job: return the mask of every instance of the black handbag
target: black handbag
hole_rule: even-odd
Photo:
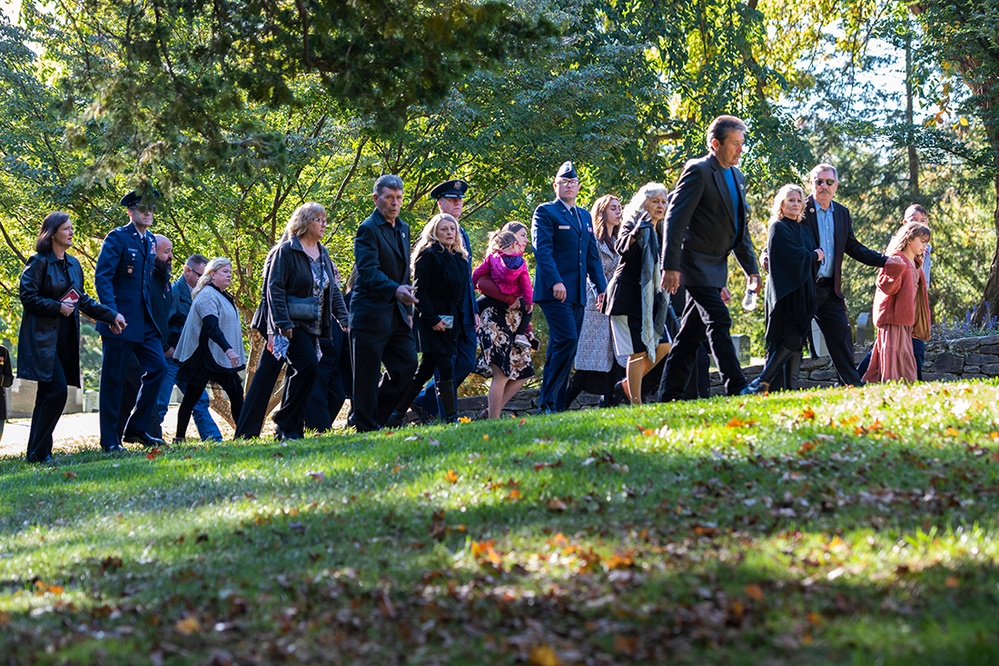
[[[306,322],[316,322],[319,318],[319,305],[318,300],[315,296],[299,297],[289,295],[287,298],[287,305],[289,317],[292,320]]]

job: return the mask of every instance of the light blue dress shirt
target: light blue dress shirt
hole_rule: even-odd
[[[819,233],[819,244],[823,251],[824,258],[820,265],[817,276],[821,278],[830,278],[834,277],[833,264],[833,256],[835,248],[833,202],[830,202],[828,210],[824,210],[819,203],[815,202],[818,229]]]

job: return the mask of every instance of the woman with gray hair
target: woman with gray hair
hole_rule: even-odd
[[[280,407],[272,417],[276,425],[276,437],[280,440],[293,440],[303,437],[306,404],[317,375],[320,355],[318,338],[330,338],[334,316],[343,330],[348,330],[348,315],[338,283],[338,274],[326,249],[321,243],[327,226],[327,215],[322,205],[310,201],[301,205],[293,212],[285,229],[285,240],[273,251],[265,289],[270,325],[274,334],[274,356],[286,358],[289,365],[284,398]]]
[[[665,326],[669,299],[662,288],[662,260],[663,226],[668,200],[668,189],[661,183],[651,182],[641,187],[624,209],[623,216],[624,221],[614,249],[622,257],[608,285],[602,311],[611,317],[611,327],[617,354],[628,356],[625,379],[619,384],[619,390],[634,406],[642,403],[642,378],[664,359],[670,348]]]
[[[192,291],[192,306],[176,346],[174,358],[179,362],[178,379],[187,382],[188,387],[179,408],[175,442],[184,441],[193,409],[209,382],[218,384],[229,397],[233,419],[238,421],[243,404],[243,388],[239,371],[245,367],[245,353],[243,348],[240,315],[232,297],[227,290],[232,280],[232,265],[229,259],[222,257],[210,260]]]

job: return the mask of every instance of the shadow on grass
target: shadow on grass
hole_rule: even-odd
[[[245,662],[266,661],[297,640],[297,658],[348,662],[363,655],[417,661],[422,649],[444,652],[456,663],[496,647],[500,662],[526,658],[538,644],[594,656],[594,663],[687,661],[754,664],[758,652],[791,663],[848,662],[874,655],[903,663],[968,663],[997,654],[996,621],[996,464],[988,435],[928,431],[906,417],[919,406],[899,407],[893,422],[868,412],[846,425],[801,417],[802,399],[771,399],[756,423],[731,423],[732,404],[724,401],[513,421],[309,441],[289,446],[248,444],[173,449],[152,461],[134,456],[112,463],[84,453],[50,472],[0,462],[5,484],[0,520],[9,560],[21,562],[43,549],[70,555],[32,564],[52,579],[92,593],[55,614],[61,626],[86,626],[74,639],[81,650],[109,648],[93,631],[118,632],[127,624],[143,646],[158,642],[164,633],[195,655],[223,647]],[[51,640],[29,630],[46,622],[23,611],[12,614],[14,662]],[[177,637],[173,624],[192,614],[224,629]],[[19,571],[4,587],[30,589],[32,573]],[[815,401],[828,409],[840,399],[822,394]],[[495,538],[496,562],[480,545]],[[37,525],[43,543],[21,524]]]

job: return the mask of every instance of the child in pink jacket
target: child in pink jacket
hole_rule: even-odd
[[[514,343],[524,348],[531,348],[531,343],[527,335],[533,308],[533,290],[527,265],[523,256],[524,248],[514,233],[507,231],[498,231],[490,234],[487,254],[480,266],[473,271],[472,282],[476,283],[479,277],[488,272],[492,281],[502,293],[515,298],[520,298],[523,303],[523,315],[519,326],[515,333]]]
[[[890,242],[886,251],[889,259],[879,273],[874,301],[874,322],[877,328],[877,335],[872,352],[870,366],[862,379],[866,382],[883,382],[901,380],[912,382],[917,380],[917,370],[912,348],[912,335],[918,306],[925,308],[924,312],[929,312],[928,297],[924,274],[921,269],[924,251],[930,239],[930,229],[922,223],[908,222],[901,227]]]

